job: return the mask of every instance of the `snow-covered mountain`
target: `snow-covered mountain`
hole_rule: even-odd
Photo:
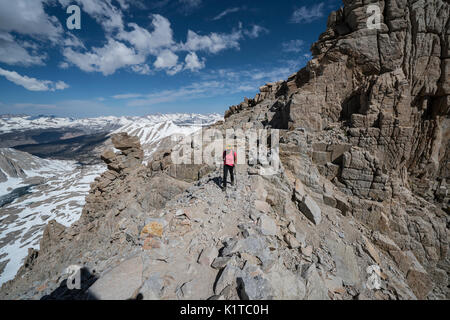
[[[126,132],[130,135],[136,136],[139,138],[145,153],[147,159],[158,145],[158,142],[173,135],[188,135],[200,129],[205,126],[220,120],[224,120],[222,116],[215,114],[206,116],[200,115],[179,114],[177,115],[169,115],[151,116],[143,117],[138,121],[127,124],[117,129],[111,133]]]
[[[39,242],[46,224],[53,219],[64,225],[69,226],[78,219],[84,206],[85,198],[95,177],[105,170],[104,165],[82,166],[73,161],[42,159],[14,149],[2,148],[0,152],[0,171],[8,178],[0,184],[0,284],[14,277],[23,260],[26,256],[28,248],[39,248]],[[17,171],[8,170],[12,165]],[[5,169],[4,164],[9,164]],[[15,174],[18,170],[19,175]]]
[[[120,117],[110,116],[80,119],[49,116],[30,116],[22,115],[18,116],[10,115],[6,115],[0,116],[0,134],[37,129],[49,129],[70,128],[83,129],[90,132],[101,131],[111,131],[124,126],[132,124],[140,123],[146,126],[167,121],[171,121],[175,124],[181,126],[188,125],[192,125],[199,122],[210,123],[221,119],[222,115],[216,114],[203,115],[201,114],[193,114],[176,113],[172,114],[158,114],[143,116],[126,116]]]

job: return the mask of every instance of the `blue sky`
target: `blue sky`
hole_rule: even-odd
[[[160,0],[154,1],[128,0],[0,0],[0,113],[86,117],[109,115],[142,115],[156,113],[186,112],[201,113],[224,112],[230,105],[240,103],[244,96],[253,97],[263,83],[284,79],[304,66],[310,58],[310,46],[325,29],[328,14],[341,6],[341,0],[222,1],[216,0]],[[69,30],[65,22],[69,16],[66,12],[69,5],[77,5],[81,10],[81,29]]]

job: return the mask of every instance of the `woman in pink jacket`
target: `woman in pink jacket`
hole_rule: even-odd
[[[237,161],[237,156],[236,152],[232,149],[231,145],[227,145],[226,149],[223,153],[224,168],[223,179],[223,189],[225,192],[227,185],[227,178],[228,172],[230,172],[231,182],[232,187],[234,184],[234,166]]]

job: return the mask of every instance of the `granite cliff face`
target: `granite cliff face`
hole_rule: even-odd
[[[246,163],[237,167],[238,186],[224,195],[219,186],[220,169],[210,165],[176,165],[170,158],[176,147],[160,148],[146,166],[140,165],[143,155],[138,140],[125,134],[115,136],[113,143],[120,153],[108,151],[102,157],[109,169],[93,184],[80,220],[69,228],[49,223],[39,251],[31,251],[26,262],[14,280],[5,284],[0,291],[1,298],[132,298],[140,295],[146,299],[424,299],[449,299],[449,198],[448,189],[450,148],[449,91],[449,2],[441,0],[423,1],[392,0],[388,1],[344,1],[344,7],[330,15],[327,29],[312,46],[313,58],[306,67],[282,81],[263,85],[256,96],[230,108],[225,114],[225,120],[210,127],[222,132],[228,129],[280,129],[280,173],[269,176],[260,175],[261,164]],[[83,265],[96,280],[75,292],[68,290],[63,281],[68,276],[62,271],[72,264]],[[377,3],[382,13],[380,29],[367,29],[367,6]],[[369,281],[378,278],[377,286]]]

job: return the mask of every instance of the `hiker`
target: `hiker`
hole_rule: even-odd
[[[226,190],[227,182],[227,178],[228,172],[230,172],[231,180],[231,184],[233,187],[234,183],[234,166],[237,161],[237,156],[236,152],[232,149],[231,145],[227,145],[226,149],[223,153],[224,168],[223,179],[223,188],[224,192]]]

